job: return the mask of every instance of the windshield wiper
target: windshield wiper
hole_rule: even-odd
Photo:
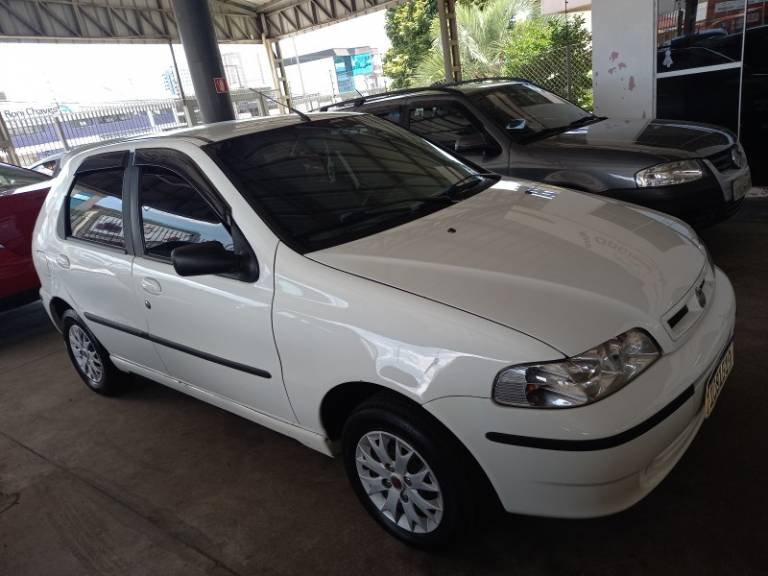
[[[415,204],[410,210],[412,212],[416,211],[424,206],[432,204],[450,205],[457,202],[448,196],[441,194],[436,196],[414,197],[403,198],[390,202],[369,207],[365,207],[345,213],[340,216],[340,222],[344,225],[352,224],[366,219],[373,216],[377,216],[392,213],[403,212],[403,210],[391,210],[391,207],[406,203]]]
[[[524,144],[539,140],[577,128],[602,121],[606,119],[606,117],[589,114],[581,117],[566,125],[548,128],[543,129],[533,134],[518,141],[519,143]]]
[[[490,173],[483,172],[470,174],[458,180],[449,187],[434,198],[447,198],[454,201],[457,194],[471,190],[481,184],[488,182],[487,187],[501,179],[499,175]]]

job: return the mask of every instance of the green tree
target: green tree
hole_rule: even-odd
[[[476,3],[465,1],[456,5],[456,15],[458,39],[463,77],[468,78],[502,75],[505,67],[505,51],[509,36],[516,27],[516,20],[532,12],[534,5],[533,0],[488,0],[480,6]],[[435,18],[430,29],[430,45],[429,50],[415,71],[414,78],[418,84],[429,84],[444,80],[444,69],[440,36],[439,19]]]
[[[383,63],[384,74],[393,80],[393,88],[403,88],[411,85],[414,72],[430,48],[432,40],[430,30],[433,21],[437,20],[437,5],[436,0],[410,0],[387,10],[385,18],[385,30],[391,42],[391,47],[384,56]]]
[[[585,26],[584,18],[580,15],[567,18],[557,17],[532,19],[521,24],[506,39],[504,74],[529,79],[565,97],[588,109],[592,109],[592,64],[591,35]]]

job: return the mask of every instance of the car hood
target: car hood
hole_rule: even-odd
[[[430,215],[380,233],[306,255],[310,258],[335,268],[452,306],[533,336],[567,355],[574,355],[634,327],[642,327],[658,337],[662,335],[661,318],[695,282],[706,261],[706,252],[688,226],[663,214],[592,195],[518,180],[503,180],[484,192]]]
[[[656,157],[663,161],[684,158],[697,158],[710,156],[731,147],[736,141],[734,135],[726,129],[705,124],[667,120],[653,120],[608,119],[591,124],[538,141],[537,146],[573,149],[618,150]]]

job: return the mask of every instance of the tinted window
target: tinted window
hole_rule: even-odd
[[[398,107],[393,109],[385,110],[373,110],[370,112],[379,117],[394,123],[396,124],[400,124],[401,118],[401,109]]]
[[[682,2],[675,0],[659,0],[657,8],[657,72],[661,73],[665,72],[705,66],[731,63],[740,61],[742,54],[742,32],[744,24],[744,10],[745,2],[741,0],[721,0],[714,2],[707,0],[689,0]],[[749,0],[750,5],[756,4],[755,0]]]
[[[469,166],[402,128],[373,116],[347,116],[313,121],[246,135],[209,145],[206,149],[225,171],[244,196],[283,239],[304,252],[319,249],[371,234],[421,216],[478,191],[483,183],[491,183],[493,179],[480,176]]]
[[[507,130],[508,135],[516,140],[524,140],[540,132],[568,127],[572,122],[591,117],[589,113],[568,101],[542,88],[522,82],[504,84],[478,93],[474,97],[473,103],[495,121],[497,125]]]
[[[69,213],[69,230],[71,236],[120,248],[124,247],[122,203],[123,168],[77,175],[68,199]]]
[[[415,133],[448,150],[454,150],[460,137],[480,136],[482,130],[470,120],[469,113],[457,104],[447,103],[434,106],[415,107],[409,111],[409,128]]]
[[[218,241],[229,250],[233,250],[232,238],[214,210],[186,180],[170,170],[157,167],[144,167],[141,172],[140,205],[144,244],[146,253],[159,258],[170,259],[171,252],[174,248],[188,244],[212,241]]]

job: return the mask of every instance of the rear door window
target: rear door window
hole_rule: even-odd
[[[124,249],[125,243],[124,239],[122,199],[124,168],[114,168],[77,175],[68,197],[68,236],[75,238],[101,244],[116,248]]]

